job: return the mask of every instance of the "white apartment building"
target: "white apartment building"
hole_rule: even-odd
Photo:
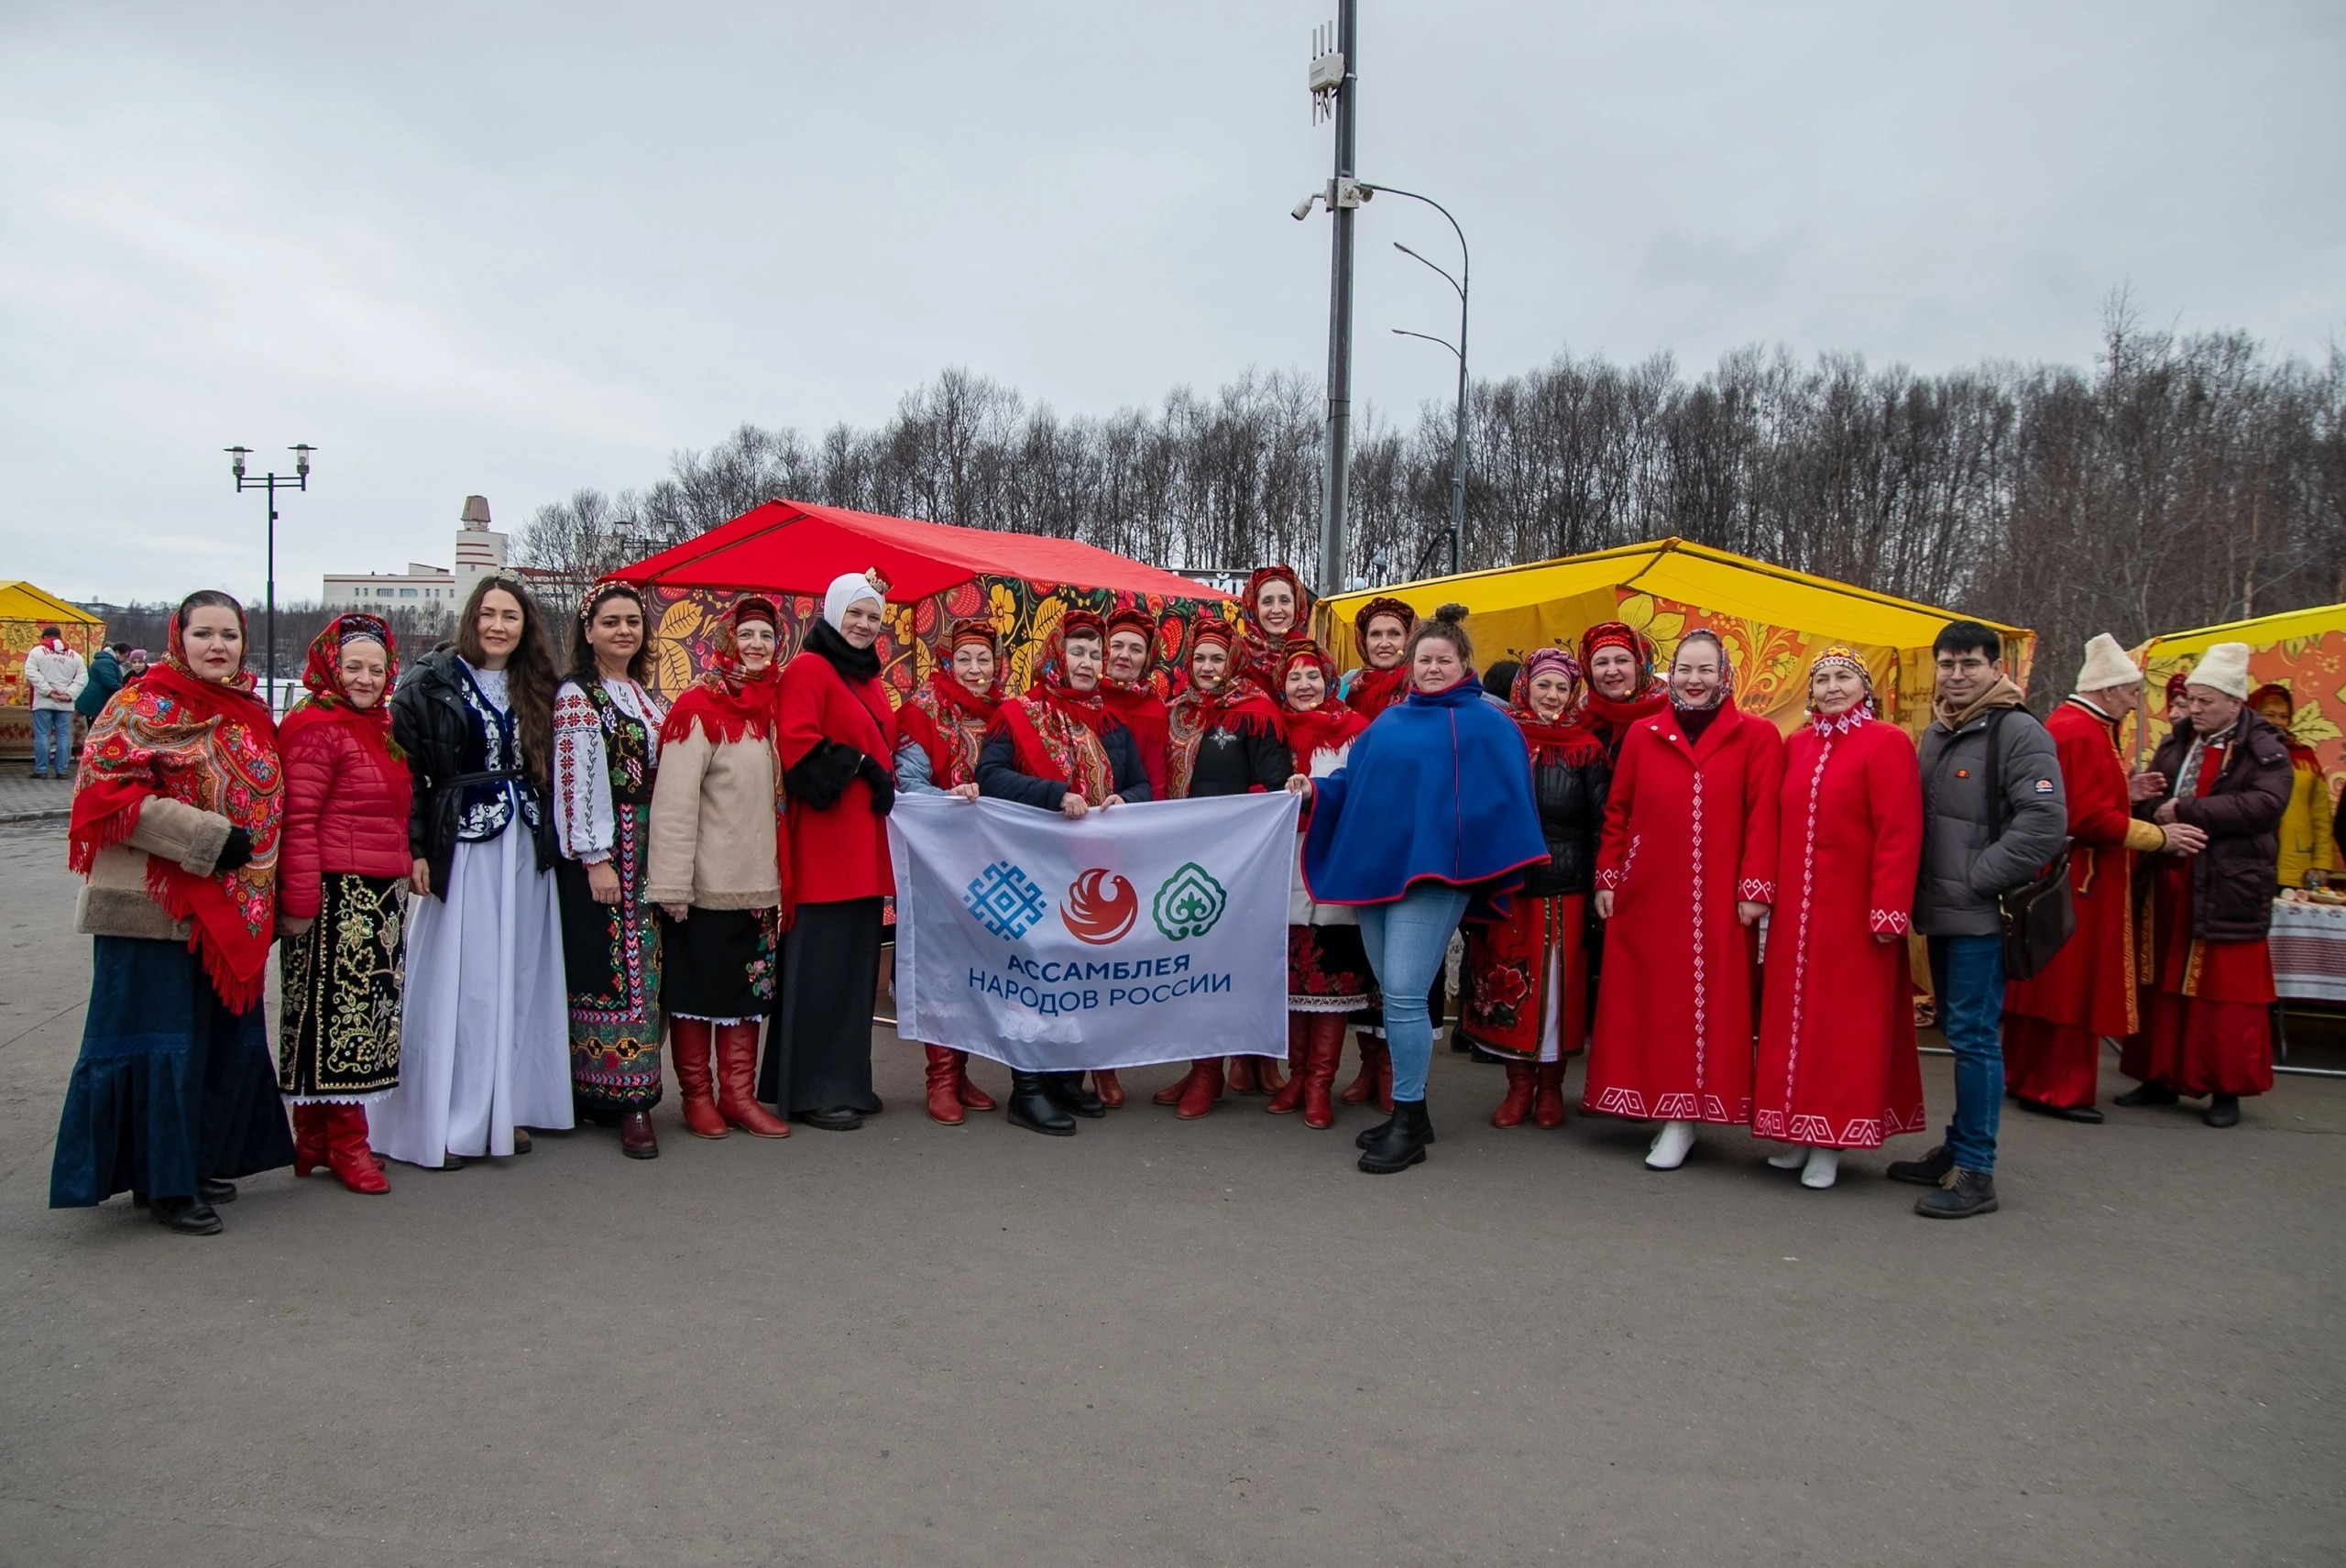
[[[453,609],[466,597],[480,578],[505,566],[508,557],[508,536],[491,530],[489,507],[484,496],[466,497],[455,540],[455,567],[449,568],[410,561],[403,574],[328,574],[323,579],[322,603],[327,607]]]

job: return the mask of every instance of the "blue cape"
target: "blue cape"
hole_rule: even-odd
[[[1550,858],[1539,822],[1526,741],[1512,718],[1488,703],[1471,673],[1459,685],[1433,696],[1414,690],[1385,711],[1353,743],[1346,767],[1318,780],[1303,858],[1305,882],[1314,902],[1355,905],[1393,902],[1418,882],[1433,881],[1472,890],[1476,895],[1468,917],[1487,920],[1504,913],[1507,894],[1522,883],[1524,868]]]

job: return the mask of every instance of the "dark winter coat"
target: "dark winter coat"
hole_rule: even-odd
[[[1015,742],[1006,727],[997,725],[986,737],[977,769],[977,779],[982,796],[1017,801],[1046,811],[1058,811],[1070,787],[1062,780],[1039,778],[1018,771]],[[1109,762],[1115,794],[1130,804],[1153,799],[1149,781],[1132,731],[1122,723],[1111,721],[1100,737]]]
[[[1998,902],[2002,894],[2029,882],[2061,851],[2067,835],[2067,813],[2056,748],[2042,723],[2018,705],[2015,691],[2013,706],[1990,708],[1952,731],[1935,718],[1925,729],[1918,746],[1925,837],[1913,914],[1914,929],[1926,936],[1992,936],[2002,929]],[[2001,807],[1989,799],[1986,773],[1990,722],[2000,730]]]
[[[413,783],[408,830],[411,854],[428,862],[433,895],[444,897],[450,884],[466,784],[476,782],[464,761],[475,731],[476,718],[463,698],[459,654],[444,643],[423,655],[402,673],[390,700],[394,740],[406,754]],[[552,871],[560,858],[553,811],[543,788],[525,776],[519,786],[538,797],[532,838],[539,872]]]
[[[1200,735],[1189,783],[1189,798],[1214,798],[1259,791],[1267,793],[1278,791],[1295,770],[1288,746],[1277,734],[1259,729],[1218,727]]]
[[[94,721],[109,698],[125,683],[121,662],[110,648],[101,648],[90,663],[84,686],[74,701],[74,710],[86,719]]]
[[[1534,765],[1533,784],[1542,835],[1551,855],[1548,864],[1529,867],[1522,893],[1530,898],[1588,894],[1593,886],[1595,859],[1602,831],[1611,776],[1611,762],[1600,752],[1594,760],[1576,765],[1558,762]]]
[[[2278,828],[2294,786],[2292,762],[2282,736],[2266,719],[2243,707],[2237,723],[2238,736],[2225,750],[2222,771],[2206,795],[2176,800],[2176,819],[2206,831],[2209,843],[2192,861],[2192,936],[2204,941],[2263,941],[2268,936],[2278,858]],[[2195,736],[2191,720],[2182,718],[2158,748],[2150,769],[2165,776],[2172,791]],[[2135,804],[2134,816],[2150,819],[2163,802],[2154,799]]]

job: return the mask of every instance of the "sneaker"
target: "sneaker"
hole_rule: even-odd
[[[1972,1171],[1955,1168],[1937,1190],[1917,1200],[1913,1211],[1922,1217],[1957,1219],[1997,1211],[1999,1203],[1991,1173]]]
[[[1922,1159],[1895,1161],[1887,1166],[1885,1173],[1891,1179],[1914,1185],[1939,1187],[1954,1169],[1954,1158],[1950,1151],[1943,1145],[1931,1149]]]

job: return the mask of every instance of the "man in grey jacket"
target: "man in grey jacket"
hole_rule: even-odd
[[[1999,634],[1975,620],[1951,621],[1935,639],[1934,718],[1918,744],[1924,798],[1924,839],[1913,925],[1926,938],[1940,1023],[1955,1058],[1956,1110],[1942,1144],[1920,1160],[1892,1162],[1887,1173],[1895,1179],[1935,1188],[1914,1206],[1925,1217],[1963,1218],[1998,1207],[1992,1174],[2004,1082],[2000,1035],[2004,991],[2000,896],[2032,881],[2064,847],[2067,810],[2055,741],[2025,707],[2023,691],[2004,672]],[[1993,741],[1999,800],[1990,795],[1990,748]]]

